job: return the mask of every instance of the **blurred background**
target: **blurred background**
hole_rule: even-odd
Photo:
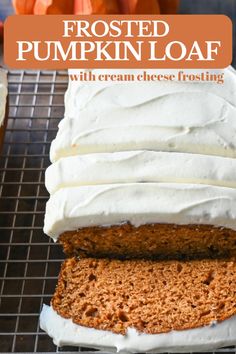
[[[12,0],[0,0],[0,21],[4,21],[7,16],[15,12],[22,13],[28,13],[33,11],[38,14],[49,13],[99,13],[116,13],[121,10],[124,13],[175,13],[175,11],[181,14],[224,14],[230,17],[233,23],[233,43],[234,47],[233,54],[233,65],[236,66],[236,43],[235,39],[236,31],[236,0],[104,0],[100,1],[94,0]],[[1,25],[0,27],[0,38],[1,36]]]

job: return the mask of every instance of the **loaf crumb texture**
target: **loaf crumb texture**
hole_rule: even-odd
[[[236,259],[222,260],[167,261],[129,260],[122,261],[118,260],[84,258],[79,260],[74,257],[66,260],[62,266],[57,287],[51,303],[55,311],[64,318],[71,318],[75,323],[83,326],[125,334],[128,327],[134,328],[138,331],[153,334],[167,332],[173,330],[183,330],[208,325],[215,321],[222,321],[236,314]]]

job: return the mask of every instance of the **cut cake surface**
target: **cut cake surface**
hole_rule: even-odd
[[[183,330],[205,326],[217,321],[223,321],[236,314],[236,260],[200,260],[188,262],[170,261],[157,262],[142,260],[129,260],[125,261],[87,258],[79,260],[75,258],[70,258],[63,263],[57,288],[51,302],[54,310],[62,317],[71,319],[76,324],[97,329],[110,331],[124,335],[128,328],[133,328],[140,332],[151,334],[165,333],[174,330]]]

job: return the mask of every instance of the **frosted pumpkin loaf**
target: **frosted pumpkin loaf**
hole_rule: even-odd
[[[60,346],[67,345],[79,345],[128,352],[184,352],[213,350],[217,348],[236,344],[236,263],[234,259],[229,260],[173,261],[157,261],[131,260],[125,261],[87,258],[80,260],[73,258],[65,261],[62,267],[57,288],[51,302],[51,307],[44,306],[40,319],[40,326],[52,337],[55,344]]]
[[[69,255],[128,258],[133,257],[167,258],[198,257],[222,257],[236,255],[236,191],[235,187],[236,147],[236,77],[232,68],[224,70],[225,83],[221,85],[213,83],[197,83],[163,82],[147,83],[96,83],[84,84],[71,82],[65,97],[65,117],[60,124],[58,134],[51,147],[51,158],[53,163],[46,172],[46,186],[51,195],[47,204],[44,229],[45,233],[62,243],[65,251]]]

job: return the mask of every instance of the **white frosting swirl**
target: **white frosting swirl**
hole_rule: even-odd
[[[127,152],[107,153],[80,155],[60,159],[49,167],[46,171],[45,180],[46,187],[51,195],[61,188],[91,185],[143,182],[169,182],[178,183],[207,184],[228,187],[236,187],[236,159],[194,154],[177,153],[146,151],[131,151]]]
[[[113,108],[118,104],[122,106],[133,106],[137,104],[137,100],[141,103],[161,96],[180,92],[184,93],[193,92],[211,93],[222,98],[234,106],[236,106],[236,88],[235,71],[232,67],[222,70],[208,70],[212,74],[224,74],[224,84],[219,84],[208,82],[182,82],[178,81],[166,82],[162,81],[152,82],[140,82],[100,81],[83,82],[70,80],[68,89],[65,95],[65,117],[77,118],[80,110],[92,108],[99,109],[103,111],[109,107]],[[134,69],[94,69],[93,71],[96,75],[103,74],[117,74],[121,73],[130,74],[141,74],[144,70]],[[152,69],[145,70],[150,74],[176,74],[179,70],[164,69],[160,70]],[[184,72],[190,74],[194,73],[199,74],[202,70],[185,69]],[[78,74],[78,69],[70,69],[68,74]],[[116,92],[116,97],[111,97],[108,91]],[[103,100],[99,99],[103,96]]]
[[[174,151],[236,157],[235,137],[236,131],[235,115],[236,99],[236,81],[235,71],[231,68],[215,72],[224,74],[224,84],[218,84],[210,82],[148,82],[82,82],[70,81],[65,97],[65,117],[59,125],[59,131],[56,138],[52,143],[50,154],[51,161],[55,161],[61,157],[79,154],[147,149],[154,150]],[[137,70],[129,70],[129,73],[140,72]],[[93,71],[99,73],[101,69]],[[156,70],[149,70],[150,74]],[[69,73],[74,73],[73,69]]]
[[[7,95],[7,76],[5,71],[1,69],[0,70],[0,126],[3,124],[5,116],[6,105]]]
[[[50,153],[51,161],[55,161],[62,157],[79,154],[137,150],[153,150],[185,152],[221,156],[236,157],[236,108],[222,98],[209,92],[191,92],[192,84],[187,84],[189,91],[183,92],[176,92],[165,95],[155,91],[155,86],[142,87],[137,86],[138,90],[130,95],[128,85],[123,87],[115,86],[103,90],[94,97],[95,102],[88,105],[85,109],[78,111],[74,118],[65,118],[60,122],[57,137],[52,143]],[[105,107],[107,101],[107,109]]]
[[[196,224],[205,224],[230,228],[236,231],[236,189],[230,188],[202,185],[163,183],[128,183],[126,184],[116,184],[74,187],[61,189],[51,196],[46,206],[44,232],[50,236],[55,240],[65,231],[75,230],[83,227],[100,225],[101,226],[119,224],[127,221],[137,227],[143,224],[153,223]]]
[[[236,344],[236,315],[219,323],[213,323],[208,326],[188,330],[178,331],[172,331],[167,333],[153,334],[138,333],[135,329],[129,328],[126,335],[116,334],[110,331],[99,330],[78,325],[72,322],[72,320],[63,318],[56,313],[51,307],[44,305],[40,317],[40,327],[52,337],[55,345],[62,346],[67,345],[92,347],[105,350],[130,353],[143,352],[153,352],[157,353],[170,352],[184,352],[213,350],[225,346],[230,346]]]

